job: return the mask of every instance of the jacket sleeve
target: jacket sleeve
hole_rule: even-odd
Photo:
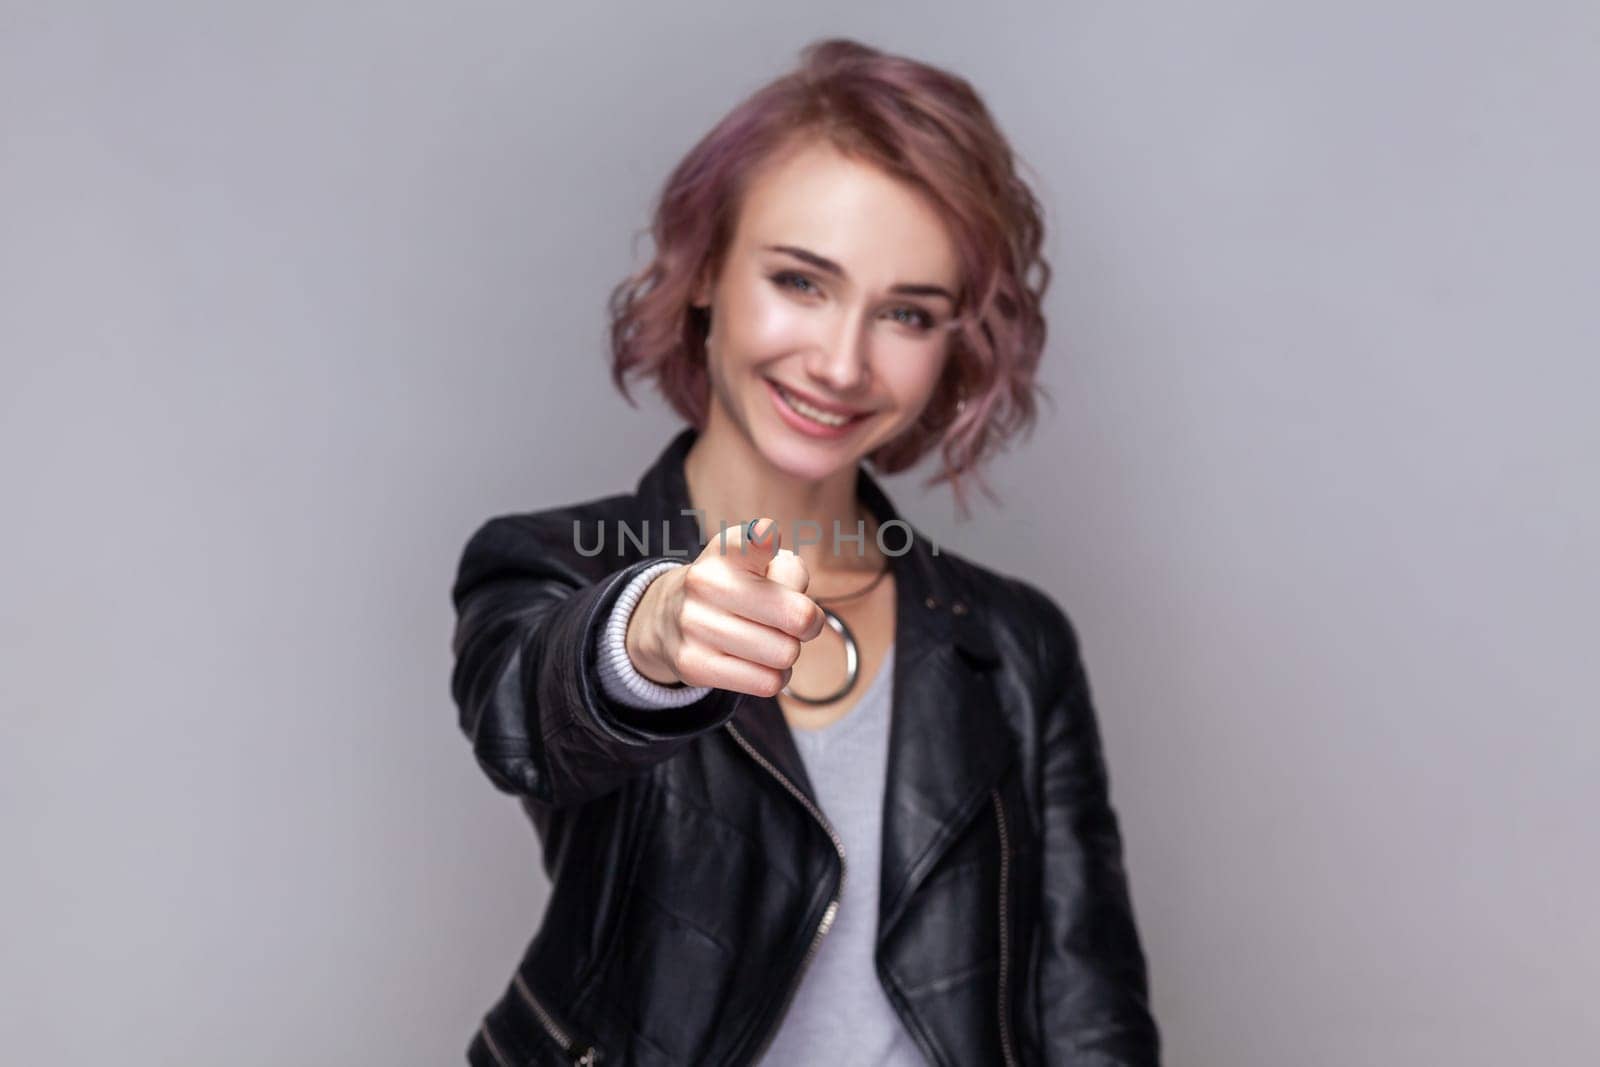
[[[712,688],[699,700],[678,708],[639,709],[612,701],[601,688],[597,666],[599,638],[618,596],[636,574],[671,557],[649,557],[608,571],[602,560],[577,558],[571,548],[572,532],[539,515],[508,515],[490,519],[471,536],[463,552],[451,594],[456,611],[451,688],[462,728],[479,762],[497,788],[556,808],[581,803],[609,792],[669,756],[692,739],[722,725],[735,712],[739,693]]]
[[[1042,602],[1039,634],[1045,687],[1042,695],[1043,869],[1036,1011],[1047,1064],[1078,1067],[1152,1067],[1159,1064],[1159,1034],[1149,1006],[1146,962],[1137,933],[1117,818],[1109,800],[1109,780],[1090,688],[1076,633],[1064,612],[1047,595],[1034,590]]]

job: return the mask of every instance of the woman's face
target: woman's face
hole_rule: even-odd
[[[714,287],[702,287],[695,304],[713,309],[707,354],[712,393],[711,419],[729,419],[773,465],[798,477],[819,480],[858,461],[903,432],[920,416],[939,382],[948,354],[949,325],[959,293],[960,273],[957,251],[935,208],[921,194],[870,165],[848,159],[824,141],[814,141],[767,164],[748,188],[736,229]]]

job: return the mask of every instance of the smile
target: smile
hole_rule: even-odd
[[[772,381],[767,381],[782,406],[788,409],[788,414],[802,418],[818,430],[836,431],[841,430],[865,418],[867,414],[847,415],[825,411],[809,403]]]

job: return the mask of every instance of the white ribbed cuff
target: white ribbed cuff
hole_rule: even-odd
[[[598,662],[601,685],[607,697],[618,703],[641,709],[682,707],[700,700],[711,691],[711,687],[665,686],[645,677],[635,668],[626,650],[626,633],[633,612],[651,581],[663,572],[686,564],[672,560],[665,560],[641,571],[625,587],[619,596],[598,639]]]

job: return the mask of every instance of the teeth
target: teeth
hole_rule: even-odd
[[[837,427],[842,426],[851,421],[852,416],[844,416],[822,411],[810,405],[779,386],[780,395],[796,410],[817,422],[830,426]]]

